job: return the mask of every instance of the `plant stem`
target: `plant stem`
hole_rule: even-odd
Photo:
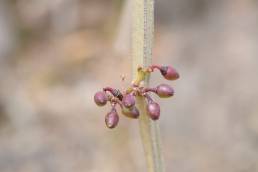
[[[153,35],[154,31],[154,0],[133,0],[133,8],[132,12],[133,16],[132,27],[132,46],[133,68],[132,66],[133,74],[133,80],[138,79],[137,73],[138,75],[137,68],[140,66],[144,68],[148,67],[151,63],[152,53]],[[159,128],[157,121],[153,121],[147,116],[146,111],[146,105],[143,97],[137,97],[137,106],[139,109],[141,115],[139,121],[140,131],[143,145],[146,159],[148,172],[164,172],[163,159],[161,153],[160,143]],[[149,75],[148,73],[143,82],[144,86],[148,86],[149,79]]]

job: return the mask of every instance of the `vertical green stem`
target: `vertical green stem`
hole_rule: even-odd
[[[132,66],[133,74],[133,78],[135,79],[137,74],[137,70],[138,66],[146,67],[151,64],[152,54],[152,49],[154,30],[154,0],[133,0],[133,7],[132,13],[133,17],[132,26],[132,46],[133,68]],[[144,99],[141,97],[137,97],[137,105],[140,111],[140,116],[139,123],[141,136],[147,163],[148,172],[164,172],[163,159],[161,153],[160,143],[159,128],[158,123],[153,121],[147,116],[146,111],[146,105]],[[144,85],[148,87],[149,77],[148,75],[144,81]]]

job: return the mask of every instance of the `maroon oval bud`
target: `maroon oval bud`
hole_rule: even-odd
[[[151,119],[155,120],[159,119],[160,113],[160,107],[158,103],[155,102],[151,102],[147,104],[147,112],[148,114]]]
[[[174,92],[173,88],[170,86],[166,84],[161,84],[156,87],[156,92],[159,97],[164,98],[170,97],[173,96]]]
[[[123,107],[122,112],[124,115],[130,118],[138,118],[140,114],[138,109],[136,109],[138,108],[134,106],[130,109]]]
[[[108,98],[105,92],[101,91],[97,92],[94,96],[94,99],[95,103],[99,106],[104,106],[107,102]]]
[[[173,67],[169,66],[161,66],[160,69],[161,74],[168,80],[175,80],[179,78],[179,74],[178,73]]]
[[[135,98],[132,94],[128,94],[124,96],[123,95],[122,103],[126,108],[130,108],[134,106],[135,104]]]
[[[114,109],[112,109],[111,112],[107,113],[107,115],[105,117],[105,122],[107,127],[110,128],[111,128],[111,129],[116,127],[119,121],[119,117],[116,110]]]

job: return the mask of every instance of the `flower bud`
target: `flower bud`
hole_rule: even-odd
[[[156,87],[156,92],[159,97],[164,98],[170,97],[173,96],[174,92],[173,88],[170,86],[166,84],[161,84]]]
[[[105,117],[105,122],[107,127],[111,129],[116,127],[119,121],[119,117],[116,110],[114,109],[112,109],[111,112],[107,113],[107,115]]]
[[[97,92],[94,96],[94,99],[95,103],[99,106],[104,106],[107,102],[108,98],[105,92],[101,91]]]
[[[132,94],[128,94],[124,96],[123,95],[122,103],[126,108],[130,108],[134,106],[135,104],[135,98]]]
[[[139,113],[139,109],[138,111],[137,107],[134,106],[130,109],[123,107],[122,112],[124,115],[130,118],[138,118],[140,114]]]
[[[147,104],[147,112],[149,116],[152,120],[156,120],[159,119],[160,113],[160,107],[158,103],[154,102],[151,102]]]
[[[173,67],[169,66],[161,66],[160,69],[161,74],[168,80],[175,80],[179,78],[179,74],[178,73]]]

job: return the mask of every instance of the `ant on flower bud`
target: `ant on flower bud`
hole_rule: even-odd
[[[123,95],[122,94],[118,89],[114,89],[110,87],[106,87],[102,89],[104,90],[103,91],[107,92],[108,91],[114,96],[118,98],[120,99],[118,100],[122,100],[123,99]]]
[[[109,87],[103,87],[103,91],[99,91],[94,95],[94,99],[95,103],[99,106],[103,106],[110,102],[111,106],[111,111],[106,114],[105,119],[106,126],[111,129],[116,127],[119,121],[119,116],[116,109],[116,105],[120,106],[122,114],[129,118],[136,119],[141,115],[140,112],[136,106],[136,97],[144,97],[147,103],[146,108],[146,112],[150,119],[154,120],[158,120],[160,116],[160,105],[151,98],[150,93],[153,93],[157,95],[161,98],[166,98],[170,97],[174,95],[174,89],[170,85],[166,84],[160,84],[153,88],[149,88],[141,86],[141,82],[145,79],[146,75],[154,72],[154,69],[158,69],[163,77],[168,80],[175,80],[179,78],[179,74],[173,67],[169,66],[151,65],[145,69],[140,66],[137,70],[137,76],[128,89],[121,93],[120,90]]]

